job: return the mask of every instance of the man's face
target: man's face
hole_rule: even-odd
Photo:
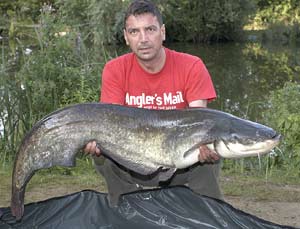
[[[124,30],[124,35],[127,45],[129,45],[132,50],[137,56],[140,60],[145,61],[150,61],[156,58],[162,48],[162,44],[165,39],[165,29],[164,25],[160,26],[156,16],[155,16],[150,13],[147,13],[136,16],[132,15],[127,18],[126,23],[126,27]]]

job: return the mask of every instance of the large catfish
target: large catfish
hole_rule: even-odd
[[[158,173],[160,181],[167,180],[172,176],[176,169],[185,168],[198,163],[199,145],[207,145],[223,158],[238,158],[258,155],[267,153],[278,144],[280,137],[273,129],[257,123],[242,119],[220,111],[202,108],[175,110],[151,110],[139,108],[132,108],[116,105],[96,103],[88,103],[70,106],[50,114],[34,125],[30,132],[24,138],[16,157],[13,174],[11,207],[12,213],[18,220],[22,217],[24,209],[24,196],[26,184],[37,170],[54,166],[74,166],[76,153],[80,151],[88,141],[95,139],[103,155],[138,174],[147,175]]]

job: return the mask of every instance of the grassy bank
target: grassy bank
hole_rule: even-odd
[[[29,182],[26,188],[25,199],[25,203],[28,203],[41,200],[47,199],[53,197],[60,196],[83,190],[90,189],[100,191],[106,191],[105,183],[103,179],[97,173],[93,167],[91,159],[77,159],[76,166],[73,168],[69,168],[57,167],[49,169],[44,169],[36,172],[35,174]],[[13,171],[12,165],[5,164],[0,166],[0,175],[1,179],[0,194],[0,207],[9,206],[11,193],[11,185],[12,169]]]
[[[282,173],[278,172],[271,177],[268,178],[258,171],[251,174],[246,174],[238,173],[234,174],[223,171],[221,177],[221,185],[223,192],[225,196],[235,196],[243,198],[250,199],[257,201],[267,201],[290,202],[300,202],[300,181],[293,178],[289,179]]]
[[[60,196],[87,189],[96,190],[102,192],[106,192],[106,186],[103,178],[98,175],[93,167],[92,162],[89,158],[77,159],[77,166],[73,168],[64,168],[60,167],[38,171],[32,178],[28,184],[25,196],[25,203],[28,203],[43,200],[54,197]],[[300,182],[294,179],[289,179],[280,175],[280,171],[277,172],[271,177],[266,178],[263,173],[256,172],[251,174],[249,173],[234,173],[224,170],[226,171],[222,171],[221,180],[221,186],[225,196],[233,196],[250,199],[256,201],[269,201],[300,202]],[[9,206],[10,202],[11,188],[11,183],[12,165],[0,165],[0,172],[1,181],[0,192],[0,206],[2,207]]]

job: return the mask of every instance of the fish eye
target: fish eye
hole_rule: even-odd
[[[239,137],[236,133],[232,133],[231,135],[231,139],[232,138],[236,140],[240,139],[239,138]]]

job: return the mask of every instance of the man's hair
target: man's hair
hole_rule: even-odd
[[[160,25],[163,25],[163,21],[162,16],[159,10],[155,4],[152,1],[148,0],[134,0],[129,6],[125,14],[124,23],[124,28],[126,28],[126,22],[129,16],[134,15],[132,16],[142,15],[140,14],[150,13],[155,16],[156,16]]]

